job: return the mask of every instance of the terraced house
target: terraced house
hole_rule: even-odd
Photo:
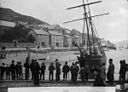
[[[50,43],[51,47],[63,47],[63,35],[61,27],[58,25],[51,25],[47,27],[48,31],[50,35]]]
[[[70,33],[71,33],[71,30],[65,28],[63,31],[64,38],[63,41],[64,47],[71,47],[72,45],[72,37]]]
[[[50,45],[49,46],[50,42],[49,43],[50,39],[50,34],[46,31],[44,29],[40,28],[41,29],[34,29],[28,34],[30,35],[34,35],[32,36],[36,39],[35,40],[36,45],[43,47],[49,47]]]

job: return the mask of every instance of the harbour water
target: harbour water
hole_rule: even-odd
[[[46,54],[42,53],[44,54],[40,53],[29,53],[31,54],[31,58],[33,59],[37,58],[35,59],[41,59],[37,61],[40,62],[38,63],[44,62],[48,65],[50,64],[48,63],[54,62],[56,58],[58,58],[60,63],[63,65],[65,61],[68,61],[69,65],[70,64],[75,61],[77,61],[77,55],[73,54],[76,52],[72,51],[65,51],[63,52],[50,52]],[[124,49],[126,50],[110,50],[105,52],[107,57],[106,70],[107,70],[109,63],[108,65],[108,61],[111,57],[113,60],[113,62],[115,66],[115,80],[118,80],[119,76],[120,60],[121,60],[125,59],[127,64],[128,62],[128,50]],[[4,62],[6,64],[10,64],[12,60],[15,60],[16,62],[18,61],[22,62],[22,64],[24,63],[26,58],[27,54],[26,52],[22,52],[18,53],[8,53],[6,57],[6,59],[2,59],[1,62],[1,63]],[[44,58],[48,59],[45,61],[42,59]]]

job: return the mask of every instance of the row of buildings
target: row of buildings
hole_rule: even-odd
[[[78,31],[74,29],[70,30],[71,29],[64,28],[58,25],[51,25],[47,24],[39,25],[33,25],[35,24],[28,25],[28,23],[17,22],[19,23],[23,25],[24,25],[25,28],[29,28],[31,29],[29,33],[25,35],[31,36],[29,35],[32,35],[33,36],[35,40],[34,44],[37,46],[46,47],[72,47],[74,46],[73,42],[74,40],[77,44],[77,45],[81,46],[82,44],[82,33],[81,33]],[[0,34],[3,34],[5,32],[6,28],[13,28],[17,25],[18,25],[17,23],[3,20],[0,20]],[[115,47],[115,45],[110,42],[105,40],[106,39],[100,39],[102,46],[106,46]],[[87,35],[84,35],[85,39],[85,43],[86,41],[86,39]]]
[[[29,36],[30,35],[32,35],[35,39],[35,40],[34,44],[42,47],[69,47],[73,46],[73,41],[74,41],[79,45],[83,44],[82,43],[82,35],[79,31],[72,29],[74,30],[72,30],[65,28],[60,27],[62,26],[56,25],[48,25],[50,24],[36,25],[34,24],[28,25],[28,23],[18,22],[15,23],[15,22],[8,21],[4,20],[0,20],[0,30],[1,28],[0,33],[1,35],[5,33],[6,29],[14,28],[15,26],[19,24],[24,25],[25,28],[29,28],[32,30],[28,33],[30,34],[25,34]]]
[[[40,46],[43,47],[72,47],[73,45],[73,41],[74,41],[79,45],[83,44],[82,43],[82,34],[79,32],[75,30],[71,30],[64,28],[63,28],[58,25],[40,25],[42,26],[38,26],[38,28],[33,28],[29,33],[29,35],[32,35],[35,39],[35,43]]]

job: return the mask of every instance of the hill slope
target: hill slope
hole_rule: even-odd
[[[34,18],[30,16],[23,15],[12,10],[7,8],[1,8],[0,6],[0,20],[4,20],[18,22],[16,21],[21,22],[29,23],[28,22],[28,20],[30,24],[49,24],[36,18]]]

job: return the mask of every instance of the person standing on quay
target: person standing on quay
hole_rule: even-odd
[[[12,64],[10,65],[11,77],[13,81],[15,78],[15,63],[14,65],[15,61],[13,60],[12,59]]]
[[[75,66],[74,62],[73,62],[70,68],[71,74],[71,81],[73,81],[74,77],[74,73],[73,68],[74,70],[74,64]]]
[[[77,64],[78,63],[75,63],[74,72],[75,70],[74,74],[75,76],[74,77],[74,81],[77,81],[78,74],[79,70],[79,68]]]
[[[66,60],[65,64],[62,69],[63,75],[63,80],[67,80],[67,76],[69,71],[69,67]]]
[[[86,72],[84,67],[82,67],[79,73],[80,73],[80,76],[83,83],[85,80]]]
[[[43,80],[45,80],[45,73],[46,67],[44,63],[42,62],[41,68],[40,79],[41,80],[43,74]]]
[[[119,79],[120,82],[124,83],[125,79],[126,69],[126,65],[125,61],[122,61],[121,59],[120,64],[119,76],[120,74]]]
[[[88,65],[85,65],[84,70],[85,68],[85,78],[87,82],[88,80],[89,66]]]
[[[5,63],[2,63],[1,70],[1,80],[3,80],[3,78],[5,71]]]
[[[49,80],[53,80],[54,76],[54,72],[55,68],[52,62],[51,65],[49,67]]]
[[[31,79],[32,81],[34,76],[33,70],[34,68],[34,60],[32,58],[32,61],[30,65],[31,75],[32,76]]]
[[[100,76],[105,82],[106,76],[106,71],[105,64],[104,62],[101,66],[100,71]]]
[[[23,75],[21,62],[19,62],[18,73],[20,81],[22,78],[23,80]]]
[[[29,76],[29,69],[30,67],[29,62],[26,58],[26,62],[24,63],[25,71],[25,80],[28,80]]]
[[[6,79],[9,80],[10,80],[10,69],[9,64],[7,64],[6,69]]]
[[[77,80],[77,79],[79,68],[77,64],[78,63],[76,63],[72,65],[71,68],[72,79],[70,79],[74,82],[78,81]]]
[[[16,63],[15,68],[16,78],[18,81],[19,77],[19,62],[17,62],[17,65]]]
[[[39,75],[40,67],[37,61],[38,60],[34,60],[33,71],[33,73],[34,77],[33,75],[34,81],[34,85],[38,86],[39,84]]]
[[[59,81],[60,80],[61,68],[60,67],[61,65],[58,61],[58,59],[54,60],[56,61],[56,81]]]
[[[113,59],[109,59],[109,65],[107,75],[108,82],[112,85],[113,85],[114,77],[114,71],[115,67],[113,63]]]
[[[98,87],[105,86],[105,82],[101,77],[101,73],[100,75],[101,71],[98,69],[93,69],[93,73],[95,70],[95,80],[93,86]]]

